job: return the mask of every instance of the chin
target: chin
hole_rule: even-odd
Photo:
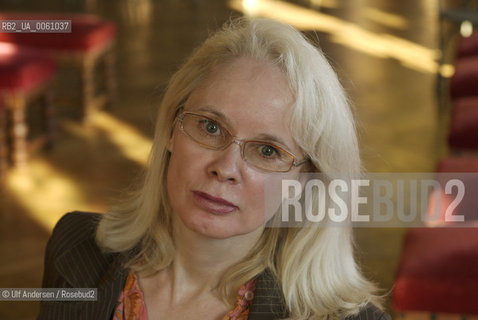
[[[263,225],[249,227],[239,221],[210,221],[215,219],[202,219],[198,221],[185,220],[181,219],[184,226],[190,230],[194,232],[203,236],[215,239],[226,239],[238,236],[241,236],[253,233],[259,228]]]

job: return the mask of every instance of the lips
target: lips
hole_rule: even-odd
[[[198,191],[193,191],[194,200],[199,207],[211,213],[216,214],[226,214],[234,211],[238,209],[238,207],[224,199],[212,196],[210,194]]]

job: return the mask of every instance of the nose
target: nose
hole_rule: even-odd
[[[232,183],[238,183],[241,179],[242,168],[244,164],[241,155],[241,147],[240,142],[233,141],[228,147],[222,150],[213,151],[213,158],[208,167],[208,173],[220,181],[224,182],[228,181]]]

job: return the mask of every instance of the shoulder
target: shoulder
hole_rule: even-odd
[[[111,314],[123,286],[128,271],[123,267],[123,260],[121,255],[113,253],[105,253],[98,246],[95,240],[96,230],[101,217],[100,214],[81,212],[72,212],[65,215],[58,221],[48,242],[45,255],[43,281],[42,286],[46,288],[96,288],[98,300],[96,303],[72,302],[42,301],[40,305],[40,314],[37,319],[94,319],[111,319]]]
[[[44,264],[43,287],[83,287],[85,283],[80,282],[88,278],[87,285],[93,285],[95,281],[92,277],[85,275],[90,272],[95,275],[101,270],[107,268],[110,261],[97,245],[95,239],[96,229],[101,216],[100,214],[81,212],[72,212],[63,216],[57,223],[47,244],[45,255]]]
[[[390,315],[389,315],[374,305],[370,303],[364,307],[360,309],[359,313],[346,317],[345,320],[391,320],[391,319]]]
[[[70,232],[76,230],[86,231],[88,233],[94,232],[99,221],[100,221],[101,215],[102,214],[87,212],[74,211],[65,214],[57,223],[53,231],[53,234],[61,232]]]
[[[86,240],[94,240],[97,226],[101,216],[102,215],[95,213],[74,211],[66,214],[59,220],[54,228],[48,244],[49,249],[58,252],[62,252]]]

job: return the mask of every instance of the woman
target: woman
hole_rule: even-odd
[[[141,190],[125,205],[102,216],[84,213],[67,214],[57,225],[47,247],[44,281],[44,287],[98,287],[98,301],[73,303],[43,302],[39,319],[46,319],[312,319],[341,318],[360,319],[389,318],[379,308],[374,286],[364,279],[354,262],[350,228],[266,228],[264,222],[272,217],[264,213],[265,178],[275,172],[330,172],[353,175],[361,170],[353,121],[343,89],[323,55],[292,27],[266,19],[237,19],[226,25],[199,47],[172,78],[160,106],[149,166]]]

